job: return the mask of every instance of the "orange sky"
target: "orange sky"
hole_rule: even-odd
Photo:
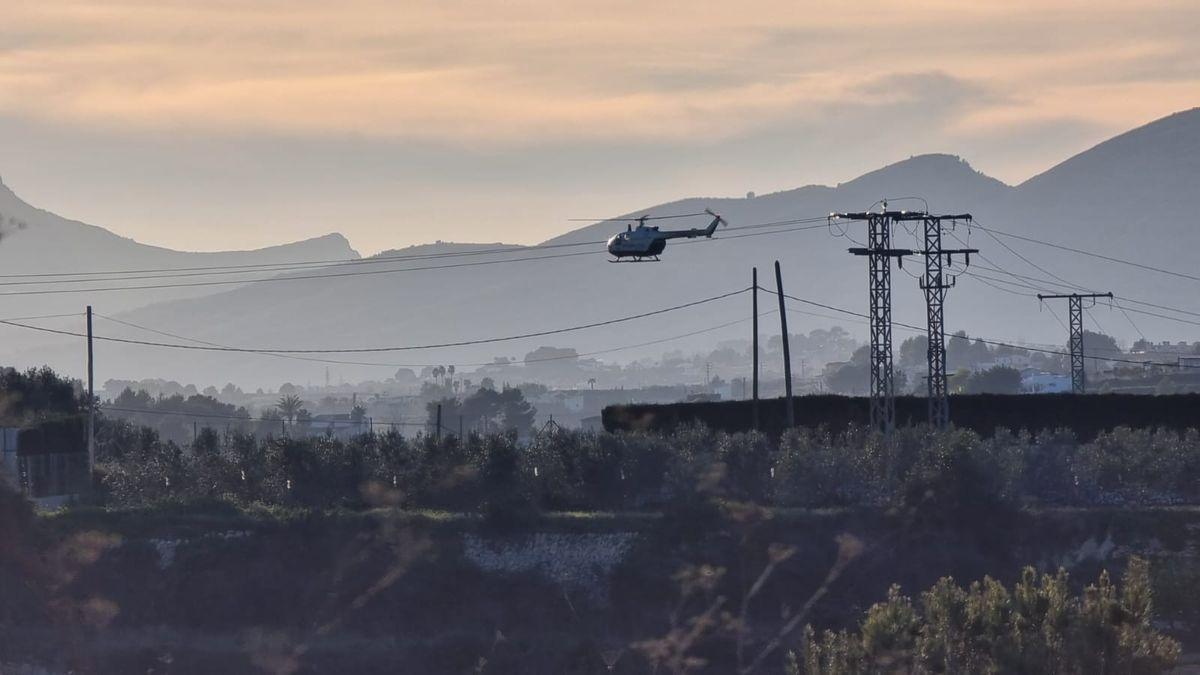
[[[911,154],[935,151],[959,153],[984,172],[1015,183],[1116,132],[1200,103],[1200,3],[1189,1],[785,2],[462,2],[156,0],[118,1],[14,0],[6,8],[0,45],[0,176],[35,204],[153,243],[199,249],[264,245],[338,229],[366,252],[435,239],[535,242],[566,229],[565,218],[620,212],[683,196],[783,189],[810,182],[836,182]]]

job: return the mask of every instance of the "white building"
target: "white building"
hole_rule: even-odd
[[[1021,385],[1023,393],[1066,393],[1071,391],[1071,376],[1044,372],[1032,371],[1022,374]]]

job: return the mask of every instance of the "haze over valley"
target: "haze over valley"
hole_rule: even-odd
[[[857,312],[865,311],[866,264],[845,252],[863,237],[862,224],[823,225],[829,212],[863,210],[890,196],[892,207],[970,214],[984,227],[1168,269],[1188,269],[1200,232],[1193,227],[1193,186],[1200,183],[1200,111],[1193,108],[1122,134],[1013,186],[973,170],[967,158],[938,154],[916,156],[841,183],[746,197],[694,196],[659,205],[614,205],[613,217],[662,216],[717,210],[729,223],[711,240],[676,241],[660,264],[607,264],[602,242],[625,226],[623,221],[599,222],[574,229],[560,217],[564,233],[532,248],[494,242],[429,244],[389,250],[362,260],[340,233],[253,251],[189,253],[145,245],[29,206],[7,188],[0,191],[0,261],[7,273],[4,318],[81,312],[87,296],[97,312],[144,328],[97,319],[96,335],[162,342],[288,349],[406,347],[559,329],[682,304],[749,286],[749,266],[758,265],[766,288],[771,262],[781,260],[788,294]],[[180,350],[99,342],[96,377],[163,377],[188,382],[273,387],[284,381],[323,382],[329,367],[334,381],[389,378],[398,367],[515,359],[541,345],[569,347],[612,363],[708,348],[716,341],[748,338],[746,322],[638,348],[749,316],[748,298],[744,295],[669,314],[670,321],[645,320],[536,338],[453,348],[326,356],[325,360],[380,364],[354,365],[246,354]],[[952,236],[982,252],[948,297],[948,327],[999,340],[1062,346],[1066,331],[1031,295],[1076,286],[1165,306],[1188,306],[1192,289],[1170,277],[1003,236],[961,224]],[[1089,329],[1113,335],[1126,345],[1144,336],[1175,341],[1198,337],[1191,316],[1117,300],[1129,314],[1103,306],[1090,312]],[[17,365],[49,364],[67,373],[82,375],[83,352],[81,340],[7,326],[0,329]],[[799,333],[839,324],[863,340],[866,328],[854,318],[800,303],[792,308],[824,315],[793,315],[789,330]],[[920,326],[924,302],[914,278],[896,270],[895,319]],[[66,317],[25,322],[58,330],[81,331],[83,320]],[[140,287],[152,289],[62,294],[67,289]],[[895,245],[919,248],[911,233],[897,232]],[[661,221],[688,227],[706,224],[699,218]]]

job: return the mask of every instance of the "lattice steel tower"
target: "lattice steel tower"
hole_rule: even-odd
[[[1083,335],[1083,300],[1101,298],[1113,298],[1113,293],[1068,294],[1037,294],[1039,301],[1050,299],[1068,299],[1069,315],[1069,345],[1071,366],[1072,388],[1072,394],[1086,394],[1086,377],[1084,365],[1085,361]]]
[[[924,241],[925,272],[918,282],[925,294],[927,314],[927,337],[928,341],[927,360],[928,422],[936,428],[945,428],[949,423],[949,413],[944,326],[944,303],[947,290],[955,285],[955,276],[946,276],[944,266],[952,265],[952,257],[957,254],[963,255],[965,264],[969,266],[971,253],[977,253],[979,249],[943,249],[942,244],[943,220],[964,220],[969,222],[973,217],[969,214],[945,215],[933,215],[925,213],[907,213],[901,215],[900,220],[920,220],[923,225]]]
[[[868,224],[868,239],[866,248],[849,248],[850,254],[868,257],[869,281],[870,366],[870,424],[887,435],[895,426],[894,386],[893,380],[891,315],[891,259],[915,254],[911,249],[891,249],[891,232],[894,219],[903,213],[898,211],[888,211],[885,202],[882,212],[832,213],[829,219],[865,220]]]

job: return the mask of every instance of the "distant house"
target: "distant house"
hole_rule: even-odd
[[[1065,393],[1071,391],[1071,376],[1038,371],[1026,371],[1021,377],[1021,388],[1024,393]]]
[[[1134,342],[1130,352],[1132,356],[1152,360],[1162,360],[1166,357],[1178,355],[1194,355],[1199,347],[1200,343],[1190,343],[1183,341],[1172,343],[1168,341],[1161,341],[1157,343],[1143,339]]]
[[[0,427],[0,478],[10,483],[42,508],[56,508],[85,493],[89,483],[86,438],[81,421],[77,419],[45,423],[34,427]]]
[[[340,438],[347,438],[367,433],[371,428],[371,422],[365,417],[355,420],[350,413],[339,413],[337,414],[321,414],[313,415],[306,425],[297,423],[294,427],[296,435],[319,436],[330,436]]]
[[[1178,356],[1178,362],[1179,366],[1185,368],[1200,368],[1200,355],[1189,355],[1187,356]]]

